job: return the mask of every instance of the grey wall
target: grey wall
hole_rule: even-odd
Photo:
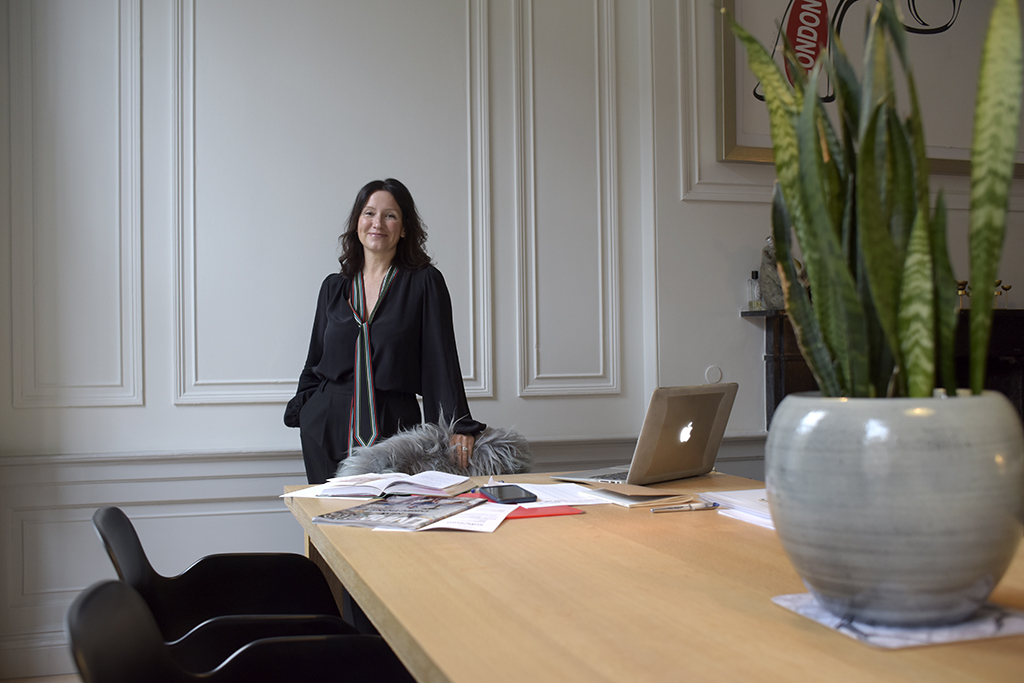
[[[80,589],[113,572],[88,522],[96,506],[119,504],[133,517],[159,572],[177,573],[202,553],[245,549],[302,551],[300,532],[277,497],[283,486],[304,481],[297,432],[284,427],[280,418],[303,362],[319,282],[337,266],[336,239],[355,191],[369,179],[395,175],[412,188],[429,228],[429,247],[451,288],[463,372],[475,417],[522,431],[534,445],[540,471],[628,458],[653,387],[703,383],[710,367],[741,387],[722,452],[722,469],[759,477],[764,436],[763,324],[738,317],[767,230],[771,167],[717,161],[716,13],[712,0],[378,0],[367,2],[240,0],[9,0],[0,4],[0,147],[0,338],[0,512],[0,678],[72,671],[62,630],[63,611]],[[945,177],[955,234],[966,231],[967,192],[964,178]],[[1006,252],[1022,254],[1020,187],[1015,192]],[[1024,289],[1018,257],[1001,274]],[[957,246],[957,271],[966,272],[966,257]]]

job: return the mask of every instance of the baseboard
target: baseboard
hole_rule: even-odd
[[[56,676],[77,673],[64,632],[57,631],[10,638],[0,638],[0,679],[12,679],[33,678],[43,676]]]
[[[631,459],[637,438],[619,438],[615,439],[576,440],[569,441],[555,440],[538,440],[530,442],[534,458],[533,471],[543,473],[597,468],[626,463]],[[716,469],[721,472],[763,481],[764,477],[764,435],[727,437],[723,440],[716,463]]]

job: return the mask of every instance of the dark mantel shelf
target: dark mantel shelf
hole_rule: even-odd
[[[817,383],[801,355],[790,323],[784,311],[755,310],[751,311],[744,310],[739,313],[742,318],[759,318],[765,320],[765,395],[766,429],[770,424],[775,410],[784,397],[790,393],[818,390]],[[1024,309],[995,309],[986,380],[986,388],[1002,392],[1024,417]],[[968,386],[968,350],[969,308],[960,312],[955,353],[959,386]]]

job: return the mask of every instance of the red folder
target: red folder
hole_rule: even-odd
[[[557,506],[526,508],[519,506],[505,518],[510,519],[553,516],[581,514],[583,511],[577,508],[569,506],[562,505]]]

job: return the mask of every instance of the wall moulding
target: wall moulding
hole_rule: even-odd
[[[774,170],[766,163],[733,164],[727,171],[721,167],[721,160],[716,155],[716,113],[722,105],[708,106],[713,97],[722,97],[722,89],[708,85],[721,79],[722,65],[712,55],[716,39],[710,29],[722,26],[712,3],[702,3],[697,0],[678,0],[675,4],[676,26],[676,67],[678,75],[677,128],[679,136],[680,201],[717,201],[751,203],[770,203]]]
[[[199,311],[206,294],[198,284],[206,274],[197,258],[197,238],[217,229],[197,211],[197,173],[202,157],[197,155],[196,86],[196,0],[175,0],[174,62],[176,71],[174,84],[175,180],[175,304],[174,403],[179,404],[237,404],[286,403],[295,393],[296,377],[259,376],[227,378],[217,375],[217,368],[200,364],[200,358],[210,358],[199,328]],[[465,158],[469,182],[465,209],[469,228],[466,237],[469,244],[465,272],[471,273],[472,286],[468,288],[467,303],[456,315],[465,315],[470,322],[467,348],[461,348],[467,396],[472,398],[493,397],[493,356],[491,293],[490,192],[488,24],[487,3],[482,0],[467,0],[465,6],[465,73],[467,98],[464,109],[468,153]]]
[[[467,75],[469,99],[467,106],[470,153],[469,163],[470,193],[469,199],[470,243],[470,263],[466,266],[472,273],[473,286],[468,293],[470,298],[469,311],[472,333],[468,356],[469,373],[463,377],[467,398],[492,398],[494,394],[493,344],[492,333],[493,329],[491,251],[490,149],[489,70],[489,21],[487,1],[481,0],[470,0],[467,4],[467,41],[469,46]]]
[[[14,406],[28,407],[126,406],[143,404],[141,253],[141,0],[115,0],[87,8],[66,7],[57,12],[43,4],[22,0],[9,3],[11,186],[11,248]],[[110,93],[101,106],[79,111],[82,97]],[[85,38],[68,27],[79,20],[93,23]],[[89,141],[83,144],[68,144],[68,136]],[[117,37],[112,47],[105,38]]]
[[[515,5],[514,31],[516,226],[517,231],[518,393],[521,397],[540,396],[615,394],[620,392],[618,229],[617,209],[616,62],[613,3],[608,0],[594,0],[591,18],[592,35],[586,36],[594,52],[581,62],[591,66],[590,77],[596,98],[590,102],[564,100],[550,106],[558,112],[579,111],[573,123],[580,127],[593,120],[592,140],[596,142],[596,167],[575,169],[570,178],[564,178],[538,142],[541,134],[554,135],[550,130],[539,131],[538,99],[547,93],[538,93],[538,74],[546,56],[537,40],[534,21],[535,5],[531,0],[523,0]],[[565,326],[566,319],[552,312],[559,293],[550,285],[543,296],[545,277],[554,277],[546,270],[538,244],[542,239],[575,240],[577,244],[597,243],[596,261],[575,272],[574,277],[594,281],[586,289],[597,297],[583,308],[595,311],[593,320],[577,317],[575,326]],[[574,186],[579,215],[588,217],[575,226],[543,212],[552,203],[537,179],[547,173],[564,179],[564,186]],[[592,355],[582,352],[573,361],[577,368],[558,367],[566,360],[557,347],[594,348]],[[572,329],[575,342],[556,338],[552,329],[545,329],[545,314],[563,329]],[[564,88],[557,97],[565,98],[574,89]],[[580,230],[569,238],[555,233]],[[586,32],[587,23],[580,23],[579,32]],[[571,50],[568,38],[560,47]],[[554,362],[542,358],[561,358]]]

